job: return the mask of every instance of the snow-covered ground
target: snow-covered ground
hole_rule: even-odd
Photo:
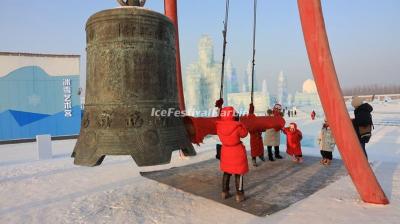
[[[195,196],[140,176],[139,172],[162,169],[194,163],[214,157],[215,138],[209,138],[205,145],[196,148],[198,156],[191,158],[180,158],[178,153],[174,153],[170,164],[161,166],[138,168],[130,157],[107,157],[100,167],[91,168],[74,166],[73,161],[69,156],[75,144],[75,140],[53,141],[54,159],[39,161],[35,160],[35,143],[27,143],[12,145],[0,145],[0,223],[171,223],[318,223],[400,223],[400,125],[400,105],[397,101],[389,104],[374,104],[374,120],[384,122],[391,120],[394,124],[376,125],[371,142],[367,146],[367,150],[377,176],[391,202],[391,205],[384,206],[362,203],[349,177],[345,177],[290,207],[267,217],[257,217],[201,197]],[[303,151],[307,155],[319,155],[319,150],[313,146],[313,139],[321,126],[322,118],[312,122],[305,114],[294,119],[307,137]],[[336,149],[334,156],[340,158]]]

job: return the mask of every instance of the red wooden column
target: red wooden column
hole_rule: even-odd
[[[183,90],[182,76],[181,65],[180,57],[179,36],[178,22],[177,7],[177,0],[164,0],[164,6],[165,14],[173,23],[175,27],[176,31],[176,75],[178,94],[178,98],[180,109],[180,110],[184,111],[185,109],[185,104]]]
[[[298,0],[298,6],[300,14],[304,37],[309,59],[316,84],[323,108],[330,124],[340,153],[344,163],[353,182],[363,201],[368,203],[381,204],[388,204],[389,202],[386,196],[376,178],[366,158],[365,157],[358,139],[353,127],[348,113],[337,77],[325,27],[321,4],[320,0]]]

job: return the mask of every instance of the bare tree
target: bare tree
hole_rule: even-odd
[[[400,94],[400,84],[372,84],[370,85],[362,85],[344,88],[342,90],[344,95],[350,96],[359,95],[370,95],[379,94],[377,95],[386,94]]]

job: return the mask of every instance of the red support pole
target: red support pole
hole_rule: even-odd
[[[176,33],[176,75],[178,94],[178,98],[180,110],[184,111],[185,109],[185,104],[183,90],[182,76],[181,65],[180,57],[179,36],[178,22],[177,7],[177,0],[164,0],[164,8],[165,14],[173,23],[175,27]]]
[[[298,4],[303,32],[308,55],[322,105],[333,132],[338,148],[344,163],[353,182],[363,201],[368,203],[381,204],[388,204],[389,202],[386,196],[376,178],[363,152],[357,136],[355,132],[348,113],[337,77],[325,27],[321,4],[320,0],[298,0]]]

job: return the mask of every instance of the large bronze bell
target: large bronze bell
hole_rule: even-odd
[[[127,1],[117,0],[128,5],[128,6],[101,11],[90,17],[86,25],[87,41],[87,75],[86,102],[81,127],[81,131],[73,153],[75,164],[89,166],[99,165],[106,155],[131,155],[139,166],[143,166],[163,164],[170,162],[172,151],[181,149],[189,155],[194,155],[195,152],[187,134],[181,117],[173,116],[154,116],[154,110],[179,110],[177,91],[175,59],[175,28],[168,18],[161,14],[138,7],[133,7],[128,4],[142,4],[144,1]]]

